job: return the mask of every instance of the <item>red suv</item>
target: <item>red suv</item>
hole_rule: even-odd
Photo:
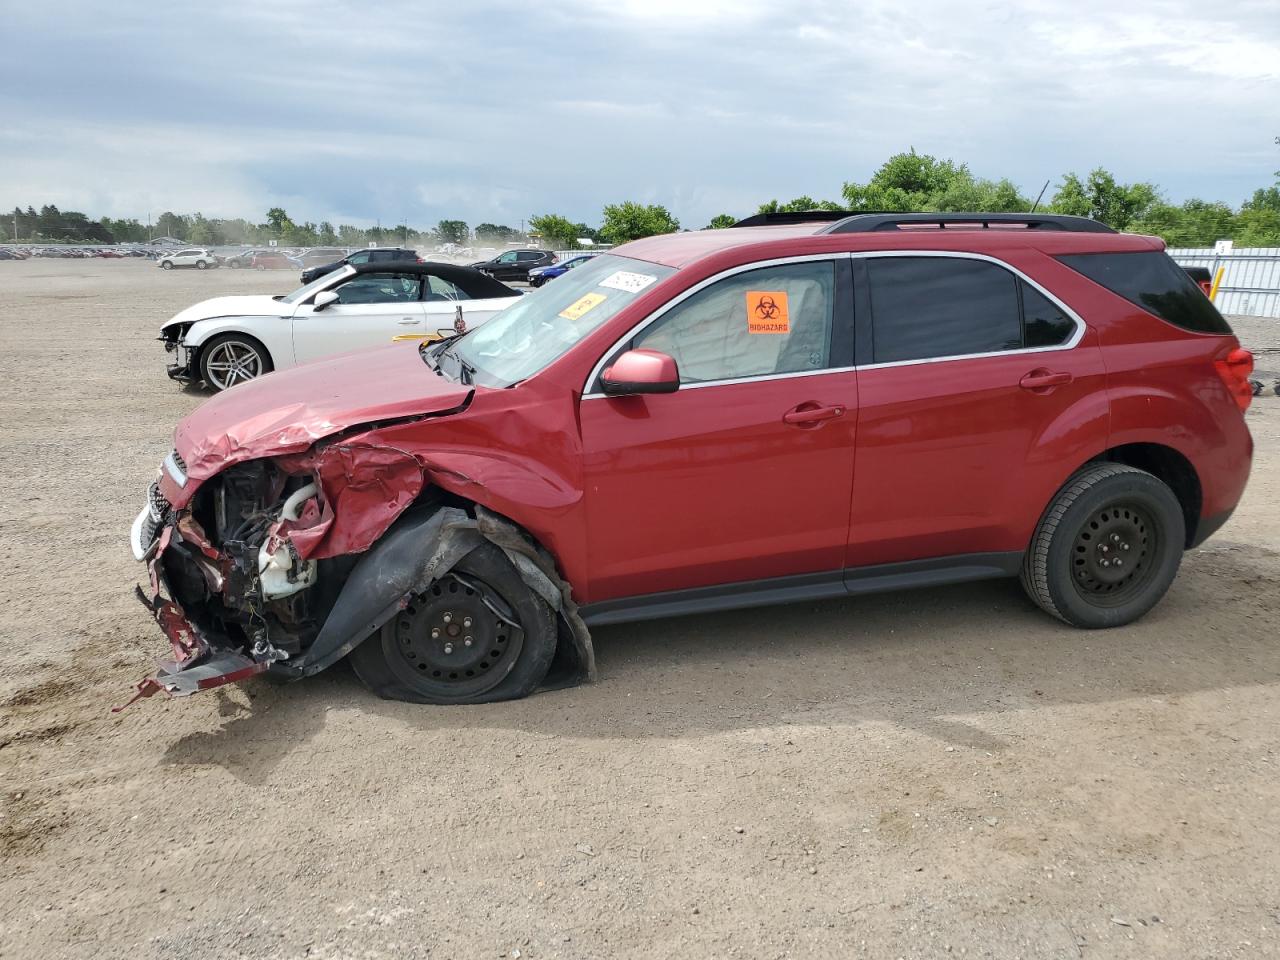
[[[597,257],[467,333],[433,345],[398,344],[330,359],[245,383],[214,397],[179,424],[171,452],[131,533],[134,552],[149,567],[148,601],[175,654],[138,692],[180,695],[266,671],[297,679],[349,655],[361,680],[384,696],[436,704],[523,697],[554,673],[592,675],[591,625],[995,577],[1019,577],[1033,601],[1058,619],[1083,628],[1122,626],[1150,611],[1172,583],[1183,551],[1200,543],[1227,520],[1245,487],[1253,446],[1244,421],[1252,359],[1202,292],[1151,237],[1119,235],[1089,220],[1037,215],[937,214],[751,218],[742,228],[649,237]]]

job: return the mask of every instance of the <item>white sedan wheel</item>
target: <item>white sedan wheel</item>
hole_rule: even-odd
[[[233,336],[218,339],[211,344],[201,359],[201,367],[204,379],[215,390],[222,391],[242,382],[255,379],[271,369],[270,363],[263,355],[260,347],[250,341]]]

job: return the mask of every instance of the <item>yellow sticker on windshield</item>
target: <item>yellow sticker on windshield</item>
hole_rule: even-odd
[[[559,316],[572,321],[578,320],[608,298],[604,295],[595,293],[588,293],[583,296],[560,312]]]
[[[747,291],[746,296],[746,304],[749,334],[786,334],[790,333],[788,299],[786,291]]]

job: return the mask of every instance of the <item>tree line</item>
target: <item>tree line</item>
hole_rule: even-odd
[[[1280,246],[1280,171],[1273,186],[1259,188],[1239,208],[1220,201],[1191,199],[1176,205],[1166,200],[1158,187],[1150,182],[1122,183],[1101,167],[1084,176],[1067,172],[1048,197],[1027,197],[1010,179],[991,180],[976,176],[965,164],[911,151],[891,156],[865,183],[845,182],[839,202],[803,196],[784,202],[771,200],[758,206],[758,213],[818,210],[857,212],[1025,212],[1037,209],[1092,218],[1121,231],[1157,235],[1174,247],[1203,247],[1221,239],[1232,239],[1240,247]],[[273,240],[284,246],[347,246],[406,244],[499,245],[538,238],[557,249],[576,249],[581,239],[614,244],[681,229],[680,223],[663,205],[628,201],[604,206],[598,228],[551,212],[531,218],[528,231],[486,222],[471,228],[465,221],[446,219],[427,229],[400,226],[365,228],[345,224],[294,222],[282,207],[271,208],[261,224],[247,220],[206,218],[201,214],[162,213],[153,225],[133,219],[91,219],[84,214],[47,205],[40,209],[16,207],[2,234],[17,240],[102,243],[143,241],[166,235],[192,245],[263,244]],[[713,218],[706,228],[731,227],[740,217],[726,213]]]

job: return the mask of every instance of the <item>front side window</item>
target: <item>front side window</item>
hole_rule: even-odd
[[[1022,334],[1017,279],[1012,273],[992,263],[980,260],[942,257],[888,257],[867,259],[873,322],[874,362],[881,363],[989,353],[1022,348]]]
[[[496,262],[501,263],[513,263],[517,260],[517,255],[513,250],[502,254],[497,258]]]
[[[369,251],[361,251],[350,255],[347,259],[348,263],[357,265],[365,263],[369,261],[371,255]]]
[[[657,350],[675,358],[683,384],[819,370],[829,366],[834,301],[835,267],[831,261],[785,264],[748,271],[722,279],[690,296],[642,331],[634,340],[631,347]]]
[[[338,303],[346,305],[414,302],[420,298],[420,277],[413,275],[387,272],[361,274],[334,289],[339,296]]]

